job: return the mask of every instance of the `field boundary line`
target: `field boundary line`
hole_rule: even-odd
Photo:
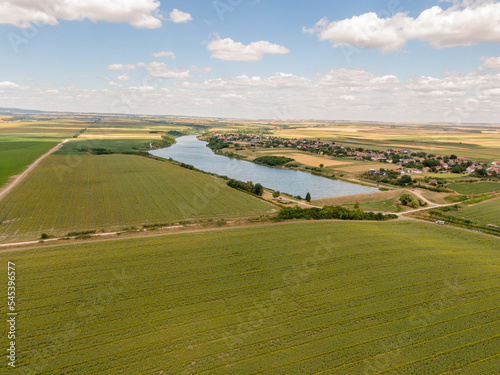
[[[32,163],[21,173],[15,177],[12,181],[6,184],[0,191],[0,201],[15,187],[23,180],[27,177],[27,175],[39,165],[41,161],[42,161],[50,155],[55,152],[59,150],[64,144],[70,140],[69,138],[63,141],[38,158]]]

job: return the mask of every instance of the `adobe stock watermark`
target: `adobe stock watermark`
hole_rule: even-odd
[[[243,0],[215,0],[213,3],[214,10],[215,10],[221,22],[225,21],[225,16],[227,12],[232,12],[245,1]]]
[[[22,47],[27,45],[33,39],[37,36],[42,28],[47,26],[47,23],[39,22],[33,22],[28,26],[30,27],[22,28],[15,32],[9,32],[7,35],[7,39],[11,47],[15,54],[19,54]],[[47,19],[50,18],[56,18],[54,10],[49,7],[49,2],[45,1],[38,1],[37,6],[41,8],[41,12],[45,13]]]
[[[449,123],[462,124],[471,119],[473,115],[479,111],[482,102],[488,98],[486,91],[489,89],[481,86],[474,89],[474,95],[468,97],[464,99],[454,106],[454,108],[443,113],[443,121]]]

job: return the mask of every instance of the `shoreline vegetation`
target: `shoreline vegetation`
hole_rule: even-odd
[[[285,169],[304,172],[320,177],[355,184],[362,186],[376,188],[382,191],[391,188],[397,189],[397,187],[387,185],[383,183],[379,183],[358,179],[351,179],[343,178],[342,173],[340,176],[330,173],[326,170],[321,168],[310,166],[303,166],[302,168],[300,163],[295,162],[296,159],[279,156],[265,156],[257,158],[253,160],[248,160],[248,157],[231,151],[227,152],[223,151],[226,147],[221,143],[217,141],[211,143],[211,139],[204,135],[198,137],[198,139],[207,142],[207,147],[211,149],[215,154],[239,160],[242,160],[265,166],[272,168]]]

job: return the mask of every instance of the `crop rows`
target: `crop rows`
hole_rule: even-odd
[[[463,208],[456,212],[452,211],[449,212],[451,215],[465,219],[469,219],[486,225],[490,224],[500,226],[500,199],[496,199],[492,200],[489,200],[478,204]]]
[[[170,164],[131,155],[71,156],[53,155],[47,159],[34,171],[9,195],[0,204],[0,241],[38,238],[43,232],[52,235],[63,235],[71,231],[114,229],[143,224],[167,223],[187,219],[223,218],[266,214],[272,207],[248,195],[226,187],[224,182],[213,177],[181,168]]]
[[[19,299],[21,317],[18,334],[23,337],[19,349],[20,367],[33,366],[43,358],[44,374],[180,373],[252,373],[301,374],[324,373],[347,374],[410,373],[438,374],[462,368],[481,369],[481,374],[494,374],[499,365],[500,293],[497,239],[484,237],[479,241],[468,233],[414,222],[375,223],[317,222],[302,224],[282,224],[272,226],[67,246],[16,252],[14,259],[20,266],[18,273],[22,289]],[[319,243],[328,244],[326,252],[316,252]]]
[[[465,195],[476,194],[480,194],[500,191],[500,183],[496,182],[478,182],[474,183],[461,183],[451,184],[446,187],[456,191],[461,194],[467,194]]]

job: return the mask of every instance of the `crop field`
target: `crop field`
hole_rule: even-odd
[[[460,183],[447,185],[447,188],[451,189],[461,194],[469,195],[474,194],[480,194],[500,191],[500,183],[494,182],[479,182],[475,183]]]
[[[22,373],[65,374],[287,374],[469,374],[496,375],[500,366],[500,270],[498,239],[423,223],[407,222],[376,223],[317,222],[313,223],[291,223],[258,227],[40,248],[0,254],[1,263],[15,262],[18,280],[18,371]],[[6,283],[0,283],[0,293],[6,294]],[[0,333],[5,338],[7,325],[2,324]]]
[[[479,223],[488,225],[489,224],[493,225],[500,226],[500,198],[486,201],[478,204],[469,206],[459,210],[455,212],[452,211],[447,213],[449,214],[458,217],[472,220]]]
[[[48,138],[40,139],[24,137],[25,138],[5,136],[0,135],[0,188],[9,181],[9,177],[19,174],[30,164],[43,154],[48,151],[53,147],[60,143],[60,139]]]
[[[132,155],[98,155],[52,155],[43,161],[28,177],[0,202],[0,241],[6,241],[30,238],[39,238],[42,233],[53,235],[63,235],[71,231],[114,229],[143,224],[168,223],[186,219],[196,219],[242,217],[266,214],[274,207],[249,195],[227,187],[225,181],[197,172],[188,170],[172,164]]]
[[[0,187],[6,183],[10,177],[20,173],[40,156],[65,139],[70,137],[77,132],[87,127],[92,122],[86,121],[78,121],[71,118],[66,121],[60,120],[28,121],[10,122],[0,122]]]

